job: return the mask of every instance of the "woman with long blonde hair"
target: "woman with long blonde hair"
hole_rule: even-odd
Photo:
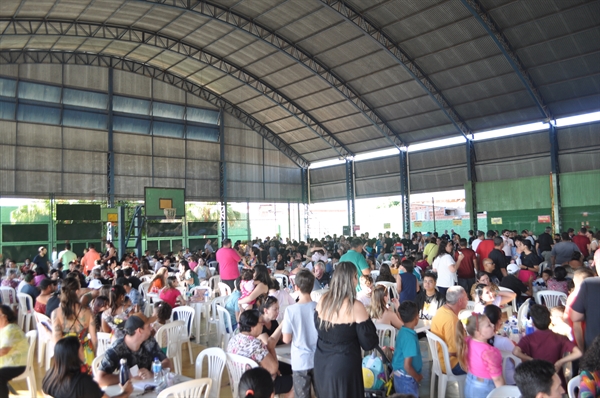
[[[333,397],[362,398],[364,394],[362,371],[361,347],[365,350],[372,350],[379,344],[375,326],[369,317],[364,305],[356,299],[357,269],[352,262],[339,262],[330,283],[330,290],[323,295],[317,305],[315,313],[315,325],[317,329],[318,339],[314,360],[314,373],[319,375],[315,380],[315,392],[318,397]]]
[[[388,288],[383,285],[376,285],[372,293],[371,304],[368,309],[369,315],[372,321],[377,324],[381,324],[390,325],[398,329],[402,328],[403,323],[398,314],[394,309],[389,307],[389,295]],[[392,299],[392,302],[396,308],[400,307],[397,299]]]

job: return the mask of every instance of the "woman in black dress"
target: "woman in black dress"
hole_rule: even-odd
[[[330,284],[330,290],[324,294],[317,305],[315,315],[315,323],[318,333],[318,339],[314,362],[315,386],[315,392],[318,397],[329,397],[360,398],[364,397],[364,389],[362,371],[361,347],[365,350],[372,350],[379,344],[375,326],[369,318],[366,310],[362,303],[356,299],[357,269],[353,263],[347,262],[340,262],[337,266]]]

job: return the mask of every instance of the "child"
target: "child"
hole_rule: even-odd
[[[462,322],[457,322],[455,339],[457,350],[457,355],[461,368],[468,372],[464,392],[466,397],[486,397],[494,388],[499,387],[505,384],[502,372],[502,356],[499,349],[488,344],[488,340],[494,336],[495,332],[495,327],[485,315],[481,314],[475,314],[466,319],[466,324],[464,327]]]
[[[392,361],[392,365],[394,378],[394,387],[396,393],[411,394],[418,398],[419,396],[419,384],[423,378],[421,374],[422,368],[422,358],[417,334],[414,329],[419,320],[419,310],[417,304],[413,301],[403,301],[400,305],[399,310],[400,316],[404,324],[397,333],[395,349]]]
[[[548,328],[555,333],[567,337],[571,341],[573,341],[572,331],[570,326],[563,320],[564,310],[565,312],[565,308],[563,305],[554,307],[550,310],[551,318],[551,324]]]
[[[419,290],[419,284],[417,279],[413,273],[414,267],[412,261],[408,260],[402,260],[400,267],[400,273],[397,277],[400,293],[400,301],[401,303],[407,300],[414,301]]]
[[[357,292],[356,299],[362,302],[366,308],[370,306],[372,291],[373,279],[368,275],[361,275],[359,279],[359,283],[360,285],[361,291]]]
[[[239,390],[239,397],[250,398],[272,398],[274,395],[274,386],[272,378],[268,371],[260,367],[245,370],[245,372],[240,379],[238,390]]]
[[[164,325],[169,322],[171,317],[172,311],[172,307],[166,302],[163,301],[158,303],[153,312],[153,318],[156,317],[156,321],[151,324],[152,328],[152,333],[153,335]],[[167,349],[167,334],[163,333],[162,341],[157,342],[165,354]]]
[[[240,299],[250,296],[255,287],[253,276],[253,271],[250,269],[244,269],[241,276],[240,290],[242,294],[241,295]],[[246,309],[252,306],[256,301],[254,300],[246,304],[241,304],[242,309]]]
[[[318,338],[317,330],[314,325],[314,315],[317,302],[312,301],[310,294],[314,285],[314,276],[310,271],[303,269],[298,272],[295,281],[295,289],[299,294],[298,304],[289,306],[285,309],[285,314],[282,326],[282,334],[283,342],[287,344],[291,343],[291,361],[294,392],[296,398],[311,398],[311,385],[314,385],[314,376],[313,372],[314,364],[314,356]]]
[[[534,332],[523,337],[513,351],[513,355],[519,357],[522,361],[526,361],[534,359],[542,359],[554,364],[556,369],[560,369],[564,363],[575,360],[581,357],[582,353],[577,346],[566,337],[555,333],[549,329],[550,321],[550,311],[544,305],[531,304],[529,310],[535,330]],[[559,375],[563,384],[563,388],[566,388],[566,383],[561,369]]]
[[[485,306],[483,314],[487,316],[490,321],[495,327],[496,333],[503,327],[502,312],[499,306],[493,305]],[[502,351],[511,352],[515,348],[515,344],[512,340],[505,336],[496,334],[487,343],[496,348]],[[515,364],[513,360],[509,359],[506,365],[505,374],[506,378],[504,383],[511,386],[516,384],[514,380]]]
[[[539,291],[546,290],[547,290],[547,284],[548,280],[553,276],[552,270],[548,269],[544,269],[542,273],[541,277],[537,279],[533,282],[533,290],[534,294]]]
[[[564,293],[568,295],[568,284],[566,279],[567,275],[567,272],[565,268],[561,266],[557,266],[554,270],[554,278],[548,279],[547,284],[548,290],[556,291]]]

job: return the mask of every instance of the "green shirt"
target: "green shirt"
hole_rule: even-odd
[[[433,243],[430,243],[425,246],[423,253],[423,257],[428,261],[429,265],[432,265],[433,261],[437,255],[439,249],[438,245]]]
[[[404,358],[412,358],[412,366],[416,373],[421,374],[422,368],[422,359],[417,333],[413,330],[402,326],[397,335],[393,358],[392,361],[392,366],[393,370],[400,370],[406,373],[406,369],[404,367]]]
[[[69,250],[62,250],[58,255],[58,259],[62,259],[61,261],[63,265],[63,270],[68,270],[69,268],[69,263],[76,260],[77,256],[75,253]]]
[[[349,262],[353,263],[356,267],[358,271],[358,278],[363,275],[362,270],[370,268],[364,256],[360,253],[356,251],[351,249],[340,257],[340,262]],[[357,286],[357,291],[361,291],[360,282]]]

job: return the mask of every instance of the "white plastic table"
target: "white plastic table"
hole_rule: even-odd
[[[291,365],[291,344],[283,344],[275,347],[275,350],[277,355],[277,359],[280,361]]]
[[[145,398],[157,398],[160,392],[156,390],[151,392],[144,393],[142,390],[134,389],[134,390],[130,397],[137,397],[142,396]],[[105,388],[104,391],[109,397],[113,397],[118,395],[121,393],[121,389],[120,385],[112,385]],[[175,375],[174,384],[178,384],[184,382],[192,380],[191,378],[181,375]],[[152,384],[152,381],[148,381],[148,383]]]
[[[420,333],[425,332],[430,330],[431,326],[431,320],[426,320],[420,319],[414,330],[416,331],[414,332]]]

